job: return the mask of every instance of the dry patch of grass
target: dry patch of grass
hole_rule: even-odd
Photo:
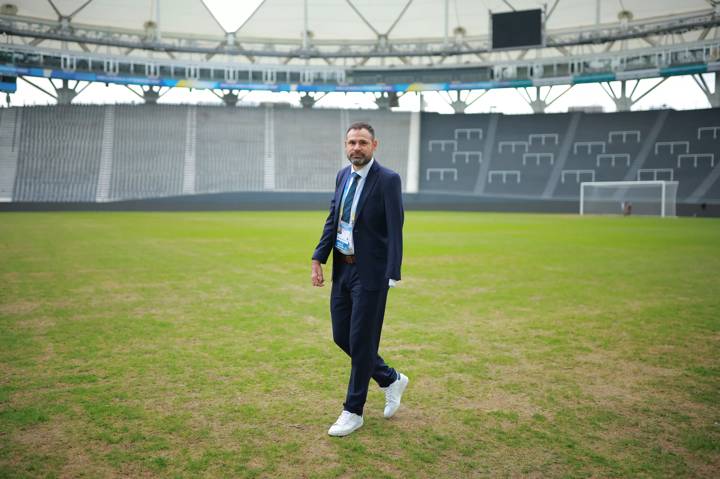
[[[0,315],[5,316],[27,315],[36,310],[39,306],[38,301],[18,300],[14,300],[16,301],[0,302]]]

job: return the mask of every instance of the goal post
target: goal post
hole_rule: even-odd
[[[595,214],[611,215],[616,214],[625,214],[670,217],[676,216],[676,206],[678,182],[659,180],[655,181],[628,181],[606,182],[582,182],[580,186],[580,215]]]

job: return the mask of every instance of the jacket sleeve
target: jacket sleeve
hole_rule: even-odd
[[[386,278],[398,281],[401,280],[401,269],[403,246],[402,230],[404,219],[404,212],[402,203],[401,184],[401,180],[399,175],[393,174],[389,179],[384,192],[384,201],[388,238],[388,251],[386,273]]]
[[[323,229],[320,240],[311,258],[325,265],[334,245],[336,236],[335,225],[335,195],[334,193],[330,203],[330,210]],[[336,192],[339,185],[342,171],[341,169],[336,178]]]

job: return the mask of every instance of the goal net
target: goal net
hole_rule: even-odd
[[[676,200],[678,181],[657,181],[630,181],[608,182],[582,182],[580,188],[580,214],[600,214],[611,215],[615,214],[636,215],[668,216],[672,217],[676,216]]]

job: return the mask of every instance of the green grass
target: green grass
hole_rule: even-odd
[[[406,217],[403,283],[390,293],[381,348],[384,358],[412,379],[399,414],[390,421],[382,419],[383,396],[372,384],[363,428],[348,438],[329,438],[325,432],[341,410],[350,362],[331,341],[327,288],[311,288],[309,262],[326,213],[42,213],[0,215],[0,477],[413,477],[716,477],[720,466],[720,221],[701,219],[599,218],[563,216],[409,212]]]

